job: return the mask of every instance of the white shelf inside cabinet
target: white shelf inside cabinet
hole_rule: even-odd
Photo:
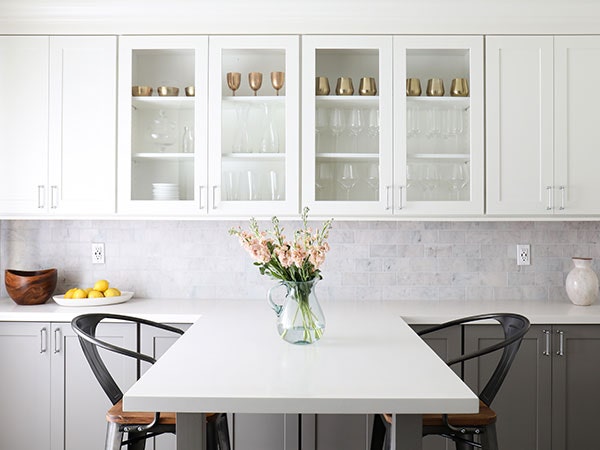
[[[146,159],[169,160],[190,160],[194,158],[194,153],[168,152],[161,153],[155,152],[140,152],[132,154],[133,159],[142,160]]]
[[[444,153],[419,153],[415,154],[409,155],[409,161],[420,160],[427,159],[427,160],[431,159],[454,160],[463,160],[467,161],[470,160],[470,153],[458,153],[454,154]]]
[[[281,103],[281,104],[285,103],[285,96],[259,96],[224,96],[222,100],[224,105],[228,104],[235,105],[233,104],[246,103],[252,104],[259,103]]]
[[[316,96],[316,107],[346,107],[350,105],[361,105],[365,107],[378,107],[379,103],[379,96],[361,96],[357,95],[347,96],[330,95],[328,96]]]
[[[285,159],[285,153],[228,153],[222,154],[222,160],[249,161],[280,161]]]
[[[155,96],[139,97],[132,97],[132,107],[138,109],[161,109],[165,108],[178,109],[193,109],[195,97],[186,97],[174,96],[168,97]]]
[[[420,105],[426,105],[431,106],[432,104],[437,105],[449,106],[462,107],[466,110],[470,107],[470,97],[463,97],[441,96],[406,96],[407,104]]]
[[[379,160],[379,155],[376,153],[317,153],[316,158],[321,161],[347,161],[349,160],[359,162],[373,162]]]

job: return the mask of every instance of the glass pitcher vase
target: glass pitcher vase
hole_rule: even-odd
[[[277,330],[282,339],[290,343],[297,344],[309,344],[317,341],[322,337],[325,327],[325,318],[322,310],[315,293],[315,287],[319,279],[315,279],[308,281],[301,282],[287,281],[283,281],[269,290],[267,298],[270,305],[277,315]],[[287,292],[283,303],[279,304],[274,301],[272,296],[273,290],[282,286],[285,287]]]

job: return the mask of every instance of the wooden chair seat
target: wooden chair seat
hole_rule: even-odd
[[[488,406],[480,400],[479,403],[479,413],[475,414],[448,414],[448,420],[449,424],[457,427],[466,426],[474,427],[491,425],[496,422],[496,413]],[[444,425],[442,414],[423,414],[423,426],[440,427]],[[389,423],[391,423],[391,415],[387,414],[384,414],[385,420]]]
[[[154,412],[124,412],[123,409],[122,400],[120,400],[107,411],[106,418],[108,422],[124,425],[145,425],[151,423],[154,419]],[[160,417],[159,424],[164,425],[176,425],[176,414],[169,412],[161,412]],[[207,412],[206,417],[209,419],[216,414]]]

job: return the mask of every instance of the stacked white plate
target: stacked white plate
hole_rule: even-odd
[[[178,184],[172,183],[153,183],[153,200],[165,201],[174,200],[179,200],[179,188]]]

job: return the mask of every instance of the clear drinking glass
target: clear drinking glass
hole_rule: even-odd
[[[322,163],[317,163],[316,169],[317,169],[315,184],[317,198],[324,199],[330,191],[333,184],[333,171],[330,163],[320,162]]]
[[[315,148],[318,153],[321,149],[321,143],[322,135],[324,131],[328,126],[328,110],[326,109],[317,107],[315,111]]]
[[[275,128],[272,117],[271,108],[266,103],[263,105],[264,111],[264,129],[259,148],[261,152],[266,153],[279,153],[279,136]]]
[[[250,150],[249,145],[248,120],[249,108],[249,104],[237,104],[235,108],[237,124],[235,128],[235,133],[232,151],[236,153],[248,152]]]
[[[339,175],[338,182],[342,188],[346,191],[346,200],[350,200],[350,193],[352,189],[356,186],[358,180],[354,166],[350,163],[344,163],[341,170]]]
[[[362,113],[359,108],[353,108],[350,110],[349,117],[348,126],[349,132],[352,137],[353,142],[354,146],[354,152],[358,152],[358,137],[363,129],[363,124]]]
[[[379,186],[379,165],[376,163],[372,163],[368,165],[367,174],[367,178],[366,180],[369,187],[375,194],[376,199],[378,198]]]
[[[344,120],[343,111],[339,108],[335,108],[331,110],[330,117],[329,126],[335,140],[334,147],[334,152],[338,152],[338,145],[339,137],[345,129],[345,124]]]

